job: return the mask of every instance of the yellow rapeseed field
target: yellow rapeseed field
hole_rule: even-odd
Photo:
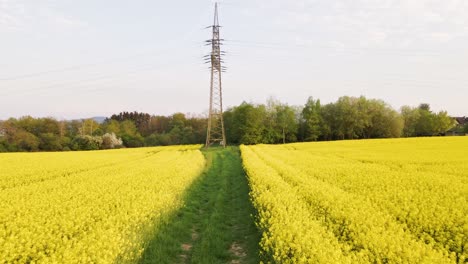
[[[438,138],[392,139],[304,143],[281,145],[241,146],[244,166],[249,178],[252,200],[259,214],[257,223],[263,234],[261,239],[262,257],[266,262],[287,263],[466,263],[468,253],[468,137],[446,137]]]
[[[205,165],[205,159],[199,150],[200,146],[165,147],[82,152],[54,153],[20,153],[0,154],[0,263],[98,263],[131,262],[138,259],[144,248],[146,242],[157,229],[158,224],[167,220],[170,214],[182,206],[182,196],[185,190],[202,171]]]

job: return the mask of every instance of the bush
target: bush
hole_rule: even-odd
[[[121,147],[123,143],[122,139],[116,137],[115,133],[111,132],[113,133],[107,133],[102,136],[102,143],[101,148],[104,149],[110,149],[117,148]]]
[[[0,152],[8,152],[8,147],[7,142],[0,140]]]
[[[97,136],[93,136],[86,135],[82,136],[78,136],[73,139],[71,143],[71,146],[73,150],[99,150],[103,142],[103,141],[102,137]]]
[[[133,136],[128,135],[124,135],[123,134],[122,139],[124,146],[131,148],[144,146],[144,141],[143,137],[139,135]]]
[[[40,140],[39,148],[42,150],[51,151],[57,151],[62,150],[62,147],[59,136],[52,133],[41,133],[39,138]]]
[[[61,150],[64,151],[71,151],[71,149],[67,146],[66,146]]]
[[[172,143],[170,134],[159,134],[155,133],[145,138],[145,145],[148,146],[166,146]]]

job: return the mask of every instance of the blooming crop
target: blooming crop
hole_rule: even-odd
[[[185,190],[201,172],[206,164],[204,158],[199,150],[200,146],[165,147],[83,152],[55,153],[22,153],[0,154],[0,263],[101,263],[124,262],[138,259],[144,248],[146,242],[161,222],[167,221],[168,215],[182,206],[182,197]]]
[[[241,147],[244,165],[250,181],[252,202],[259,212],[258,225],[264,233],[261,242],[264,260],[268,262],[291,263],[463,263],[467,260],[468,210],[467,200],[468,196],[468,137],[454,137],[450,138],[430,138],[373,140],[246,146]]]

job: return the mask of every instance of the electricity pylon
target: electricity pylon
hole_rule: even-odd
[[[210,100],[207,132],[206,145],[204,146],[208,147],[218,142],[221,146],[226,147],[226,139],[223,118],[222,93],[222,88],[221,73],[225,71],[225,67],[222,66],[223,61],[221,57],[225,54],[220,49],[223,39],[220,39],[220,28],[218,18],[218,10],[217,3],[215,3],[214,21],[212,27],[212,38],[206,41],[207,45],[211,45],[212,49],[210,54],[205,57],[206,63],[211,63],[210,70],[211,68]]]

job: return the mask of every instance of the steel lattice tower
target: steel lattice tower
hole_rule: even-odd
[[[211,63],[210,70],[211,68],[210,101],[206,143],[206,147],[208,147],[215,143],[219,142],[220,146],[226,147],[226,139],[223,118],[222,95],[222,87],[221,74],[226,69],[220,64],[224,62],[221,57],[225,54],[220,49],[223,39],[220,39],[220,28],[218,18],[218,10],[217,3],[215,3],[214,21],[212,27],[212,38],[206,41],[207,45],[211,45],[212,49],[210,54],[206,56],[206,63]]]

